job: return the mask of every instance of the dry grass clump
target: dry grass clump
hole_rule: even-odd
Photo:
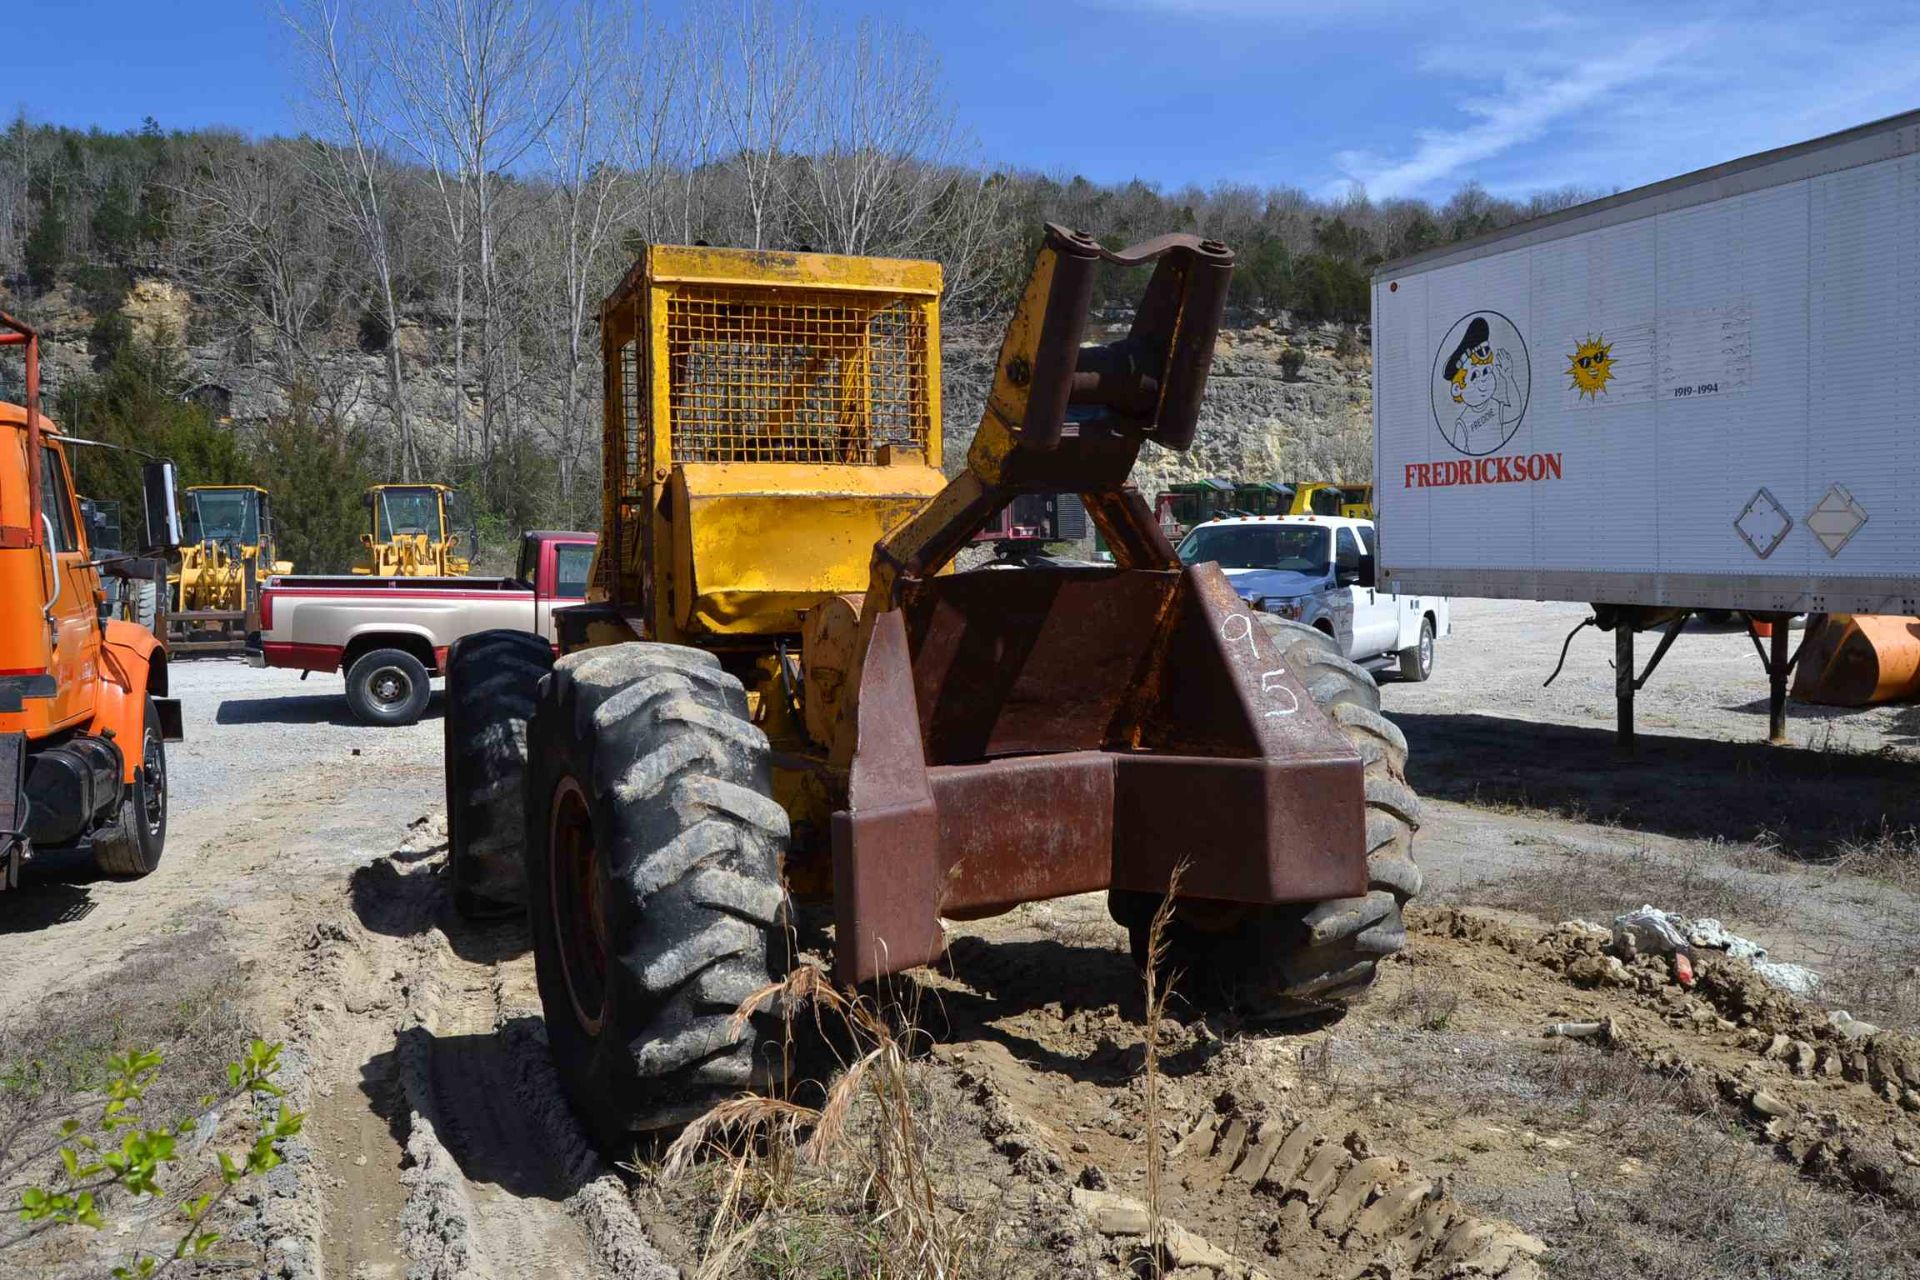
[[[1410,1022],[1423,1032],[1442,1032],[1447,1030],[1460,1008],[1462,997],[1458,986],[1438,978],[1425,965],[1411,968],[1409,983],[1384,1007],[1385,1016],[1391,1020]]]
[[[1570,1188],[1566,1218],[1554,1232],[1557,1274],[1611,1280],[1625,1273],[1651,1280],[1744,1280],[1748,1277],[1834,1277],[1881,1280],[1912,1276],[1920,1265],[1920,1221],[1871,1197],[1848,1194],[1803,1178],[1768,1147],[1754,1143],[1720,1099],[1694,1083],[1650,1074],[1625,1055],[1572,1046],[1543,1056],[1530,1075],[1600,1131],[1615,1155],[1631,1157],[1640,1167],[1625,1179],[1596,1186],[1576,1183]]]
[[[1150,921],[1144,978],[1143,1081],[1145,1091],[1146,1197],[1148,1214],[1147,1263],[1156,1280],[1164,1273],[1165,1260],[1162,1181],[1164,1160],[1160,1111],[1159,1048],[1168,999],[1172,993],[1175,975],[1165,971],[1169,948],[1169,935],[1179,886],[1189,864],[1184,858],[1172,871],[1167,890]]]
[[[1506,1217],[1552,1243],[1550,1274],[1570,1280],[1777,1280],[1894,1280],[1920,1274],[1920,1220],[1871,1197],[1850,1194],[1807,1178],[1751,1133],[1715,1092],[1697,1080],[1647,1071],[1632,1055],[1580,1043],[1482,1035],[1395,1036],[1370,1043],[1366,1074],[1373,1088],[1430,1099],[1422,1119],[1441,1126],[1480,1116],[1498,1127],[1466,1124],[1475,1135],[1438,1160],[1453,1169],[1455,1194],[1482,1213]],[[1575,1145],[1549,1158],[1574,1168],[1552,1172],[1519,1139],[1530,1132],[1573,1137]]]
[[[1877,829],[1839,843],[1835,856],[1825,866],[1840,873],[1876,880],[1908,893],[1920,893],[1920,829],[1894,826],[1883,819]]]
[[[735,1014],[734,1029],[744,1035],[749,1019],[764,1009],[775,1008],[787,1026],[781,1051],[791,1064],[798,1040],[815,1036],[833,1049],[836,1069],[814,1099],[802,1102],[800,1085],[727,1100],[692,1123],[669,1148],[656,1175],[662,1182],[704,1181],[713,1204],[692,1280],[740,1277],[898,1277],[902,1280],[958,1280],[997,1272],[1001,1242],[992,1206],[974,1205],[935,1186],[947,1140],[940,1106],[927,1086],[926,1064],[914,1056],[918,1033],[909,1010],[836,990],[823,970],[809,962],[751,997]],[[810,1027],[795,1022],[803,1011],[811,1011]]]
[[[0,1131],[16,1137],[32,1130],[65,1100],[94,1091],[106,1080],[108,1058],[134,1049],[161,1052],[167,1068],[148,1096],[149,1107],[156,1115],[192,1109],[199,1096],[224,1087],[226,1062],[249,1033],[239,1002],[245,986],[243,971],[207,930],[193,930],[143,947],[110,975],[77,991],[41,1001],[29,1017],[0,1028]]]
[[[1616,915],[1650,903],[1694,917],[1712,917],[1736,925],[1770,924],[1783,920],[1787,911],[1779,889],[1729,869],[1729,850],[1713,842],[1691,843],[1672,853],[1657,852],[1645,845],[1626,850],[1576,844],[1549,836],[1527,837],[1527,842],[1552,856],[1546,865],[1527,867],[1459,892],[1477,905],[1524,912],[1548,921],[1582,918],[1605,923]]]

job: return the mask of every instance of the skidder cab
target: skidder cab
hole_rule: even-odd
[[[1120,253],[1051,226],[998,357],[994,384],[960,476],[940,473],[939,268],[932,263],[662,246],[650,247],[602,309],[606,396],[604,523],[592,603],[559,614],[560,660],[506,635],[470,637],[450,657],[448,766],[454,875],[469,907],[528,905],[552,1048],[575,1107],[607,1147],[685,1120],[748,1082],[763,1057],[728,1021],[741,1001],[788,965],[788,896],[833,902],[836,978],[854,984],[932,961],[943,949],[941,919],[993,915],[1027,901],[1102,889],[1143,950],[1148,919],[1177,863],[1188,862],[1175,941],[1182,961],[1253,999],[1302,1007],[1352,994],[1402,939],[1399,904],[1418,887],[1408,845],[1415,804],[1402,779],[1405,742],[1378,714],[1374,685],[1317,633],[1247,610],[1214,564],[1183,567],[1128,476],[1144,441],[1181,451],[1191,446],[1234,257],[1223,244],[1172,235]],[[954,557],[1010,501],[1029,495],[1077,494],[1115,557],[1114,566],[949,571]],[[1104,264],[1153,271],[1126,337],[1085,346],[1095,276]]]

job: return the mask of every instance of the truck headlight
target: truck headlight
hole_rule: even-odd
[[[1285,619],[1298,620],[1301,615],[1302,607],[1299,600],[1293,599],[1262,597],[1255,607]]]

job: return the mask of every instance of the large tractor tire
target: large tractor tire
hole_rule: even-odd
[[[158,866],[164,849],[168,809],[168,791],[164,741],[156,707],[150,697],[145,700],[141,758],[134,781],[123,795],[117,827],[96,837],[92,845],[97,870],[107,875],[131,878],[146,876]]]
[[[679,1126],[755,1081],[763,1022],[731,1026],[736,1009],[784,968],[787,950],[781,863],[789,832],[787,814],[772,797],[770,752],[765,737],[749,720],[744,690],[708,652],[671,645],[637,642],[574,653],[555,663],[530,722],[526,815],[527,885],[538,980],[552,1055],[574,1111],[600,1148],[614,1159],[626,1158],[647,1137]]]
[[[130,621],[164,641],[163,628],[160,624],[160,600],[162,584],[149,579],[129,579],[120,584],[124,595],[124,616]]]
[[[469,918],[495,917],[523,911],[526,901],[524,858],[524,805],[528,726],[542,679],[554,666],[553,650],[545,638],[523,631],[491,630],[460,638],[451,647],[446,661],[444,762],[452,894],[456,911]]]
[[[1333,639],[1307,625],[1256,613],[1272,635],[1287,667],[1300,679],[1315,702],[1344,732],[1364,761],[1369,892],[1362,896],[1310,904],[1259,907],[1209,901],[1178,902],[1166,939],[1169,969],[1184,976],[1188,996],[1218,995],[1270,1014],[1310,1014],[1343,1005],[1368,989],[1380,961],[1405,946],[1402,908],[1421,889],[1422,875],[1412,857],[1412,836],[1419,823],[1419,801],[1405,780],[1407,745],[1401,732],[1379,713],[1379,692],[1371,675],[1341,655]],[[1110,912],[1128,930],[1136,963],[1146,962],[1151,918],[1159,904],[1155,895],[1117,890],[1109,893]]]

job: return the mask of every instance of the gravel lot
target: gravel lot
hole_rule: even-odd
[[[1492,899],[1545,912],[1579,901],[1596,919],[1643,904],[1727,917],[1728,924],[1817,969],[1852,966],[1866,953],[1906,964],[1905,938],[1920,937],[1920,886],[1909,872],[1920,815],[1913,760],[1920,733],[1920,706],[1835,709],[1789,702],[1789,747],[1768,746],[1765,674],[1742,627],[1689,625],[1637,699],[1638,749],[1623,754],[1616,740],[1611,636],[1588,628],[1574,640],[1563,674],[1544,689],[1566,636],[1589,612],[1581,605],[1489,600],[1454,601],[1454,635],[1439,644],[1433,677],[1422,685],[1382,680],[1383,709],[1405,730],[1412,748],[1409,772],[1428,809],[1418,848],[1430,896],[1471,905]],[[1665,895],[1710,897],[1713,911]],[[1599,881],[1582,895],[1566,889],[1582,878]],[[1642,665],[1653,647],[1644,635],[1638,647]]]
[[[377,730],[352,721],[338,680],[200,659],[174,668],[188,739],[169,748],[174,805],[166,861],[146,880],[115,883],[45,862],[0,908],[0,1033],[20,1052],[160,1035],[122,991],[182,990],[169,1055],[217,1064],[243,1029],[287,1044],[289,1098],[311,1118],[271,1193],[235,1208],[229,1267],[296,1278],[664,1276],[697,1271],[713,1198],[700,1188],[612,1170],[590,1152],[556,1092],[523,921],[475,926],[451,913],[445,889],[439,694],[419,725]],[[1581,607],[1461,600],[1429,683],[1383,683],[1383,709],[1405,729],[1427,815],[1416,846],[1431,903],[1476,906],[1524,930],[1574,915],[1600,920],[1645,902],[1720,919],[1831,979],[1824,997],[1897,1027],[1920,1020],[1920,902],[1908,890],[1920,789],[1912,786],[1916,709],[1792,709],[1793,747],[1764,746],[1766,684],[1744,633],[1725,627],[1682,638],[1640,698],[1641,747],[1629,757],[1614,745],[1610,636],[1582,632],[1556,685],[1541,688]],[[1445,914],[1421,924],[1373,998],[1336,1023],[1302,1029],[1184,1015],[1167,1026],[1162,1122],[1177,1135],[1309,1123],[1330,1160],[1389,1148],[1501,1241],[1509,1220],[1546,1241],[1548,1274],[1679,1276],[1662,1258],[1709,1258],[1692,1276],[1913,1274],[1920,1250],[1896,1219],[1811,1174],[1774,1158],[1765,1133],[1713,1113],[1669,1081],[1785,1073],[1710,1011],[1674,1012],[1673,991],[1579,991],[1517,951],[1450,930]],[[1091,894],[960,927],[942,971],[924,976],[930,1050],[919,1082],[944,1128],[930,1129],[943,1192],[1010,1275],[1124,1277],[1129,1246],[1090,1232],[1068,1193],[1103,1184],[1141,1195],[1138,982],[1102,900]],[[1401,1267],[1384,1247],[1277,1210],[1269,1194],[1221,1183],[1218,1147],[1191,1144],[1171,1205],[1187,1228],[1276,1275],[1441,1274]],[[1782,1080],[1768,1085],[1814,1117],[1835,1112],[1920,1154],[1920,1128],[1897,1106],[1852,1080]],[[1636,1049],[1607,1055],[1537,1037],[1544,1021],[1613,1018]],[[77,1236],[20,1275],[96,1275],[115,1239]],[[835,1238],[861,1219],[770,1223],[768,1249]],[[1712,1210],[1668,1206],[1671,1190],[1716,1175]],[[1824,1022],[1818,1011],[1779,1023],[1797,1035]],[[1731,1222],[1813,1224],[1787,1236]]]
[[[302,681],[300,673],[278,668],[254,669],[235,657],[179,661],[171,670],[172,693],[181,699],[187,740],[169,747],[175,815],[184,817],[203,806],[224,804],[261,786],[282,786],[314,766],[354,763],[371,771],[390,764],[438,766],[442,694],[437,687],[426,715],[418,724],[400,729],[371,728],[352,719],[338,674],[314,674]]]
[[[1395,715],[1479,715],[1611,731],[1615,722],[1613,636],[1588,627],[1572,641],[1565,669],[1550,687],[1544,687],[1567,636],[1591,611],[1581,604],[1465,599],[1453,603],[1454,636],[1438,645],[1434,676],[1422,686],[1390,682],[1385,688],[1386,707]],[[1711,625],[1694,618],[1636,698],[1636,727],[1643,734],[1747,743],[1764,742],[1767,730],[1768,689],[1765,671],[1742,624]],[[1789,703],[1789,736],[1794,745],[1859,752],[1920,748],[1920,705],[1850,709]],[[1636,657],[1644,671],[1660,633],[1643,633],[1636,638]]]

